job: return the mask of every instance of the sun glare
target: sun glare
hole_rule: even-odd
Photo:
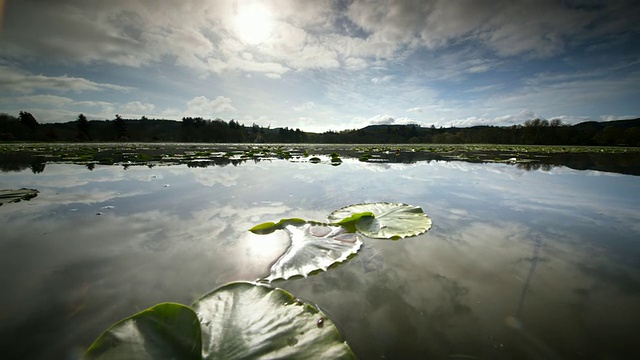
[[[253,45],[261,43],[267,40],[271,34],[273,24],[272,23],[272,16],[267,8],[258,4],[251,4],[239,8],[234,23],[237,34],[242,41],[248,44]]]

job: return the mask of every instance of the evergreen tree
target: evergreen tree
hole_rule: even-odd
[[[90,140],[91,138],[89,134],[89,123],[86,117],[86,116],[82,114],[82,113],[78,115],[77,120],[77,127],[79,134],[78,138],[86,138]]]
[[[127,139],[127,133],[126,124],[124,120],[123,120],[121,116],[116,114],[116,118],[114,122],[114,126],[117,138],[117,139],[121,140],[122,139]]]
[[[34,116],[31,113],[23,111],[20,111],[19,116],[19,122],[26,126],[31,130],[33,131],[37,127],[38,123]]]

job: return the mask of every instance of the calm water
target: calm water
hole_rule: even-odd
[[[638,332],[640,316],[640,177],[559,167],[529,171],[512,165],[425,161],[412,164],[376,164],[347,160],[340,166],[276,160],[192,169],[185,165],[146,167],[97,166],[91,171],[80,165],[48,164],[41,174],[28,171],[0,173],[0,189],[27,187],[41,190],[32,201],[0,205],[0,349],[6,359],[40,359],[75,358],[110,324],[161,301],[189,303],[218,286],[233,280],[253,280],[266,274],[286,245],[284,234],[268,237],[250,234],[247,230],[258,223],[292,217],[323,221],[332,210],[351,204],[382,201],[403,202],[422,207],[433,219],[433,229],[422,236],[395,241],[365,239],[365,245],[353,260],[319,275],[274,283],[301,298],[316,303],[332,317],[359,358],[510,359],[626,359],[639,357]]]

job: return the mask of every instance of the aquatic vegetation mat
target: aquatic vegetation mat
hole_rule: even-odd
[[[90,171],[96,167],[117,165],[126,168],[133,166],[149,166],[185,164],[190,167],[201,168],[212,166],[240,165],[245,163],[276,160],[296,162],[320,163],[339,167],[344,161],[357,160],[366,163],[413,163],[421,161],[462,161],[476,163],[502,163],[530,170],[550,168],[554,166],[566,166],[580,170],[589,169],[635,175],[640,175],[640,147],[570,146],[504,145],[472,144],[380,144],[376,145],[318,144],[212,144],[146,143],[74,143],[70,144],[56,143],[23,143],[17,144],[0,144],[0,171],[21,171],[29,168],[35,173],[42,172],[48,163],[72,163],[86,166]]]

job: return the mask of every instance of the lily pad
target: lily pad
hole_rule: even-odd
[[[346,206],[331,213],[328,218],[331,223],[340,223],[346,220],[356,218],[357,220],[355,226],[358,231],[367,236],[372,238],[387,239],[398,239],[418,235],[424,233],[430,229],[432,224],[431,219],[423,212],[422,208],[408,204],[380,202],[378,203],[369,203]],[[374,216],[357,216],[360,214],[370,214]]]
[[[85,354],[84,359],[201,359],[201,344],[202,340],[200,323],[195,312],[187,306],[175,303],[161,303],[117,323],[104,332],[89,348]]]
[[[355,359],[354,355],[338,330],[328,316],[311,304],[301,302],[284,290],[271,288],[266,285],[247,282],[235,282],[223,286],[204,296],[191,307],[174,303],[162,303],[136,314],[117,323],[104,332],[86,351],[83,359],[222,359],[285,358],[308,359],[324,358],[339,359]]]
[[[305,277],[314,271],[321,270],[325,271],[332,265],[347,260],[349,256],[356,253],[362,245],[362,238],[356,234],[348,232],[346,228],[339,226],[314,222],[307,222],[301,223],[296,218],[295,221],[282,220],[277,224],[289,234],[291,242],[285,253],[272,265],[269,276],[264,279],[269,282],[278,279],[287,279],[291,277],[301,275]]]
[[[196,302],[193,307],[202,324],[202,358],[207,359],[255,359],[259,358],[302,359],[355,359],[354,355],[338,330],[328,316],[314,306],[297,300],[289,293],[281,289],[275,289],[262,284],[243,282],[235,282],[220,287]]]
[[[29,200],[37,196],[39,190],[22,188],[16,190],[8,189],[0,190],[0,206],[5,203],[12,203],[19,202],[22,200]]]

